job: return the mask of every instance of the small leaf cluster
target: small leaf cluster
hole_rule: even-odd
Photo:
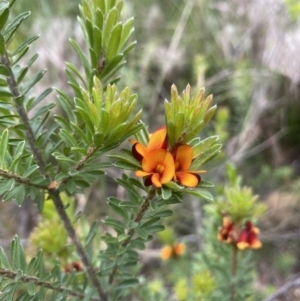
[[[187,144],[201,131],[214,115],[217,109],[216,105],[211,106],[212,100],[212,94],[205,98],[204,97],[205,90],[201,88],[195,96],[191,97],[191,89],[189,84],[183,92],[181,97],[179,94],[176,86],[172,84],[171,91],[171,98],[170,102],[166,100],[165,103],[165,116],[168,135],[168,140],[171,147],[176,143]]]
[[[42,205],[42,202],[38,201],[45,195],[41,192],[41,188],[49,182],[38,172],[39,166],[33,162],[33,156],[26,151],[25,146],[25,141],[17,139],[10,139],[8,130],[7,129],[2,132],[0,139],[0,180],[1,186],[0,191],[0,195],[3,195],[2,200],[7,201],[13,199],[20,207],[22,204],[26,195],[29,195],[32,201],[36,201],[38,205]]]
[[[126,88],[118,94],[116,86],[108,85],[105,92],[103,89],[101,83],[97,77],[94,77],[93,85],[91,93],[83,89],[78,92],[81,94],[75,97],[75,110],[73,111],[73,101],[62,91],[58,90],[59,96],[59,100],[70,122],[61,116],[55,116],[55,120],[59,124],[60,128],[58,136],[60,143],[59,149],[52,154],[60,164],[60,172],[55,178],[56,182],[61,182],[70,194],[75,192],[78,185],[82,185],[86,187],[100,175],[104,174],[102,169],[111,165],[109,162],[99,162],[99,156],[116,147],[141,128],[141,124],[137,123],[141,116],[141,110],[132,116],[137,102],[135,94],[131,94],[130,90]]]
[[[87,83],[75,66],[69,63],[67,65],[67,74],[70,80],[73,84],[77,85],[74,75],[83,83],[86,88],[91,87],[93,78],[95,75],[103,82],[105,87],[109,83],[117,82],[121,77],[114,77],[118,71],[125,65],[125,55],[136,45],[135,41],[126,46],[127,41],[129,40],[133,32],[133,18],[127,20],[124,24],[121,20],[121,15],[123,4],[122,0],[107,1],[99,0],[84,0],[80,6],[81,15],[78,19],[83,31],[89,54],[89,60],[85,55],[75,40],[69,40],[77,53],[84,67]]]
[[[73,300],[90,300],[94,292],[91,291],[85,295],[84,292],[86,288],[86,282],[78,279],[78,275],[74,271],[67,274],[62,271],[58,262],[56,262],[52,269],[49,272],[46,268],[42,250],[27,263],[25,251],[17,235],[12,241],[10,247],[10,255],[9,260],[1,246],[0,251],[0,279],[1,291],[0,300],[6,301],[10,301],[14,300],[19,301],[23,301],[27,300],[34,301],[50,300],[54,301],[59,300],[64,300],[69,296],[73,296]]]

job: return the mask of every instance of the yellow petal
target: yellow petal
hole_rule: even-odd
[[[165,127],[164,127],[154,132],[150,137],[149,142],[147,146],[147,150],[150,151],[155,149],[162,148],[166,149],[167,147],[167,140],[166,142],[167,131]]]
[[[178,146],[175,151],[174,159],[177,171],[184,171],[188,170],[192,162],[193,155],[193,151],[191,147],[188,145],[185,144]]]
[[[198,177],[195,175],[187,172],[179,171],[181,172],[176,172],[176,177],[177,179],[180,183],[181,184],[188,187],[196,187],[198,185],[199,181]]]
[[[135,175],[138,177],[142,177],[152,174],[147,172],[146,172],[139,170],[135,172]]]
[[[156,173],[152,175],[151,180],[153,185],[158,188],[162,187],[162,183],[161,183],[159,174],[157,173]]]
[[[169,152],[166,153],[165,159],[163,163],[164,167],[165,167],[161,175],[160,181],[162,184],[170,182],[173,178],[175,173],[175,166],[173,157],[171,153]]]

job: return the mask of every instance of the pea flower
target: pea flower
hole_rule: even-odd
[[[166,246],[161,250],[161,254],[160,255],[162,260],[168,260],[172,258],[177,258],[181,256],[184,253],[185,249],[185,244],[183,243],[175,243],[174,245],[170,245]]]
[[[172,154],[166,150],[162,148],[158,148],[144,154],[142,161],[142,169],[135,172],[136,177],[146,177],[145,181],[145,185],[149,186],[153,185],[158,188],[162,187],[162,185],[171,181],[173,177],[175,172],[175,168],[174,161]]]
[[[132,152],[133,156],[139,161],[143,161],[142,160],[146,154],[153,150],[158,149],[167,149],[168,145],[167,136],[167,132],[166,127],[161,128],[150,135],[150,138],[147,146],[145,146],[136,140],[130,140],[131,143],[133,143]]]
[[[183,144],[176,147],[174,152],[175,172],[174,176],[174,180],[177,181],[184,186],[193,188],[197,186],[202,178],[198,175],[202,173],[206,173],[206,171],[204,170],[189,170],[190,167],[192,163],[193,157],[193,151],[192,147],[186,144]]]
[[[249,221],[248,220],[245,224],[245,225],[244,229],[242,229],[238,237],[237,242],[237,247],[241,250],[243,250],[247,248],[251,248],[256,249],[261,247],[263,245],[262,244],[258,238],[257,234],[259,233],[259,229],[258,228],[253,226],[253,224]]]
[[[219,241],[223,241],[229,243],[230,243],[233,241],[233,237],[234,223],[227,217],[223,217],[223,225],[219,232],[218,233],[218,239]]]

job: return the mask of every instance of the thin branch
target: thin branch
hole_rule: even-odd
[[[232,249],[232,254],[231,271],[231,277],[230,294],[231,294],[230,301],[234,301],[235,300],[236,290],[236,279],[238,260],[238,250],[235,244],[234,246],[233,244]]]
[[[150,205],[150,201],[155,195],[156,189],[153,187],[148,193],[147,197],[146,198],[136,214],[135,219],[134,217],[134,222],[139,223],[143,217]],[[115,259],[115,263],[113,267],[112,271],[109,277],[109,283],[111,284],[113,281],[118,268],[117,263],[116,265],[117,259],[122,255],[118,255]],[[120,248],[124,248],[128,246],[135,231],[133,230],[135,229],[130,229],[128,232],[129,237],[125,240],[123,242],[120,246]]]
[[[90,146],[87,152],[87,155],[83,157],[82,157],[75,167],[74,170],[78,171],[82,169],[85,165],[85,164],[95,153],[98,149],[98,148],[93,145],[91,146]],[[62,183],[66,183],[71,179],[74,177],[70,175],[69,176],[63,179],[62,182]]]
[[[98,280],[92,265],[91,264],[84,249],[77,236],[74,228],[66,212],[63,204],[59,195],[59,191],[55,189],[51,189],[49,192],[53,201],[57,211],[61,218],[64,224],[64,226],[68,234],[72,241],[75,246],[79,256],[80,256],[81,260],[84,265],[92,283],[97,290],[102,300],[105,301],[107,300],[107,297],[101,286],[100,282]]]
[[[268,297],[263,300],[264,301],[274,301],[283,296],[291,289],[294,288],[294,289],[300,287],[300,278],[297,278],[293,280],[288,282],[278,289],[275,293]]]
[[[17,182],[21,184],[22,184],[33,187],[40,189],[46,190],[47,188],[47,186],[45,186],[33,183],[28,179],[27,178],[23,178],[20,176],[11,172],[9,172],[5,170],[0,169],[0,176],[4,178],[10,179],[14,179]]]
[[[45,169],[46,165],[40,152],[36,146],[36,140],[31,126],[29,120],[27,113],[23,105],[18,104],[17,100],[21,95],[18,89],[17,83],[15,78],[7,52],[6,51],[4,56],[0,55],[0,62],[7,68],[9,72],[9,76],[6,78],[9,89],[12,94],[15,106],[18,113],[22,121],[26,127],[26,134],[27,140],[29,144],[34,157],[39,167],[41,174],[45,174]]]
[[[94,272],[92,265],[81,243],[78,238],[74,228],[66,212],[62,201],[59,194],[59,191],[52,187],[48,185],[48,192],[54,203],[57,211],[61,219],[68,234],[76,248],[78,254],[81,260],[84,265],[88,275],[92,283],[96,289],[100,298],[104,301],[107,301],[108,297],[107,296],[102,288],[101,284]],[[35,159],[39,167],[40,173],[52,182],[50,178],[47,174],[45,170],[46,164],[40,151],[36,146],[36,140],[32,129],[29,120],[28,115],[24,107],[18,104],[17,100],[21,95],[18,89],[17,83],[12,70],[10,60],[6,51],[5,56],[0,55],[0,61],[9,71],[9,75],[7,78],[7,82],[10,90],[12,94],[15,105],[19,115],[22,121],[27,127],[26,136]]]
[[[78,297],[83,300],[86,296],[83,294],[79,292],[63,287],[54,287],[52,283],[47,281],[42,281],[35,277],[27,275],[23,275],[22,277],[17,280],[26,283],[33,282],[35,286],[42,286],[48,289],[58,292],[62,293],[66,292],[71,296]],[[0,269],[0,275],[6,278],[10,279],[15,280],[17,273],[13,271],[8,270]],[[97,301],[101,300],[97,298],[92,298],[88,300]]]

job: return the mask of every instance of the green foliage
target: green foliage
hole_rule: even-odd
[[[217,224],[220,220],[220,211],[225,211],[236,221],[253,218],[257,214],[256,198],[250,188],[240,188],[240,180],[233,167],[228,167],[228,181],[231,187],[225,189],[226,202],[222,199],[217,201],[207,189],[214,187],[213,182],[198,180],[199,168],[220,154],[221,145],[217,134],[201,138],[197,135],[206,127],[216,112],[216,105],[212,106],[212,96],[204,97],[204,89],[200,89],[193,97],[189,84],[180,96],[174,84],[171,89],[170,101],[165,101],[165,123],[167,131],[168,148],[158,147],[162,152],[171,155],[174,168],[169,181],[158,187],[138,179],[124,170],[156,173],[169,167],[157,165],[155,171],[144,168],[144,159],[137,159],[133,149],[129,150],[124,142],[133,135],[145,150],[152,139],[147,125],[141,121],[142,111],[137,109],[137,97],[127,86],[120,91],[116,84],[120,78],[118,74],[126,62],[125,57],[136,44],[130,41],[133,31],[133,17],[123,22],[121,15],[124,3],[120,0],[83,0],[79,7],[80,15],[79,20],[86,44],[82,47],[74,38],[69,40],[78,57],[81,67],[67,61],[65,71],[70,90],[56,89],[58,104],[62,112],[57,111],[53,101],[42,104],[54,89],[46,88],[37,96],[32,96],[32,91],[42,79],[46,71],[41,70],[32,75],[32,67],[39,56],[33,52],[28,60],[31,46],[40,36],[29,36],[21,43],[14,38],[24,22],[30,15],[30,11],[15,16],[11,9],[14,2],[0,1],[0,129],[0,193],[3,201],[13,200],[21,207],[25,198],[35,202],[41,213],[40,223],[31,234],[30,244],[41,250],[30,260],[30,248],[25,251],[17,236],[11,243],[9,256],[0,248],[1,300],[88,300],[115,301],[131,298],[137,286],[143,287],[149,300],[168,300],[168,291],[158,282],[144,283],[138,273],[139,253],[157,234],[163,242],[174,245],[176,236],[164,226],[165,219],[175,214],[170,205],[181,203],[185,195],[190,195],[201,201],[209,201],[205,211],[213,216],[205,219],[207,242],[202,253],[195,256],[195,267],[189,271],[187,279],[179,279],[172,287],[178,300],[217,300],[232,293],[231,287],[236,287],[235,300],[244,300],[250,293],[247,283],[252,281],[249,258],[241,255],[236,273],[232,271],[230,247],[217,241]],[[114,180],[124,190],[124,196],[110,196],[107,200],[108,214],[99,222],[89,223],[82,214],[75,215],[76,200],[72,196],[81,193],[105,176],[106,169],[114,166],[121,169],[121,176]],[[192,157],[180,172],[197,179],[198,185],[186,186],[176,179],[177,165],[173,156],[177,147],[184,144],[191,149]],[[218,116],[219,123],[225,126],[229,115],[225,109]],[[204,72],[207,67],[201,57],[198,62],[198,72]]]

